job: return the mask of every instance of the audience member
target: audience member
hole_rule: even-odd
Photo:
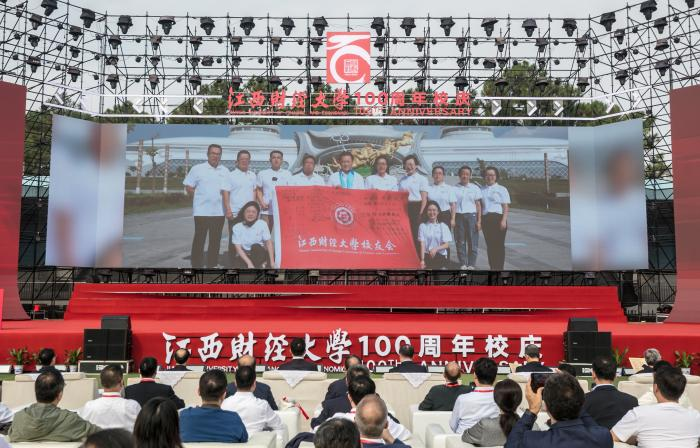
[[[10,425],[11,425],[14,414],[6,405],[0,403],[0,434],[6,434],[9,429]]]
[[[679,404],[679,400],[685,389],[687,380],[680,369],[672,367],[662,367],[654,372],[654,383],[653,388],[658,404],[646,406],[638,406],[627,412],[611,431],[612,436],[615,441],[634,443],[641,448],[654,448],[679,447],[698,448],[700,439],[700,413],[693,409],[686,409]]]
[[[172,400],[162,396],[157,396],[147,401],[143,406],[135,423],[133,435],[134,448],[183,448],[180,436],[178,411],[176,405]]]
[[[389,372],[408,373],[423,373],[427,372],[427,368],[424,366],[414,362],[413,360],[414,352],[414,348],[410,345],[406,344],[401,346],[399,350],[400,364],[392,368]]]
[[[199,380],[198,393],[202,401],[202,405],[198,407],[190,407],[183,409],[180,413],[180,435],[183,443],[197,442],[245,443],[248,439],[248,433],[240,416],[235,412],[222,409],[222,403],[225,397],[227,382],[226,374],[222,370],[212,369],[204,373]]]
[[[653,405],[658,403],[656,396],[654,392],[653,385],[650,385],[649,390],[637,399],[640,406]],[[673,368],[673,365],[669,362],[664,360],[660,360],[655,363],[653,368],[653,372],[655,372],[662,368]],[[692,404],[687,394],[684,393],[679,399],[679,404],[684,407],[689,408],[693,408]]]
[[[59,372],[55,367],[56,361],[56,355],[54,350],[50,348],[44,348],[39,351],[37,357],[37,361],[39,368],[37,371],[40,374],[48,371]]]
[[[100,431],[88,436],[84,443],[81,446],[81,448],[133,448],[134,445],[131,432],[121,428],[113,428]]]
[[[658,349],[652,348],[647,348],[644,353],[645,364],[643,365],[641,370],[635,373],[638,374],[648,373],[650,374],[654,372],[653,368],[656,363],[662,360],[661,354]]]
[[[163,397],[172,400],[178,410],[184,407],[184,401],[177,396],[171,386],[163,384],[156,383],[155,377],[158,369],[156,358],[146,357],[141,362],[139,370],[141,375],[141,382],[125,387],[125,398],[135,400],[143,407],[147,401],[155,397]]]
[[[359,432],[363,448],[382,447],[386,448],[401,447],[407,447],[400,438],[393,436],[389,428],[391,420],[388,416],[388,411],[385,402],[375,394],[368,394],[358,404],[354,418],[356,424]]]
[[[262,382],[256,381],[256,386],[254,392],[253,391],[255,397],[267,401],[271,408],[276,411],[278,408],[271,390],[270,386]],[[254,357],[249,355],[245,355],[238,358],[238,367],[245,366],[251,367],[255,372],[256,366],[256,362]],[[235,394],[237,389],[234,381],[227,386],[226,395],[227,398]]]
[[[355,365],[362,365],[362,359],[355,355],[350,355],[344,359],[344,366],[346,374],[345,377],[334,381],[329,385],[324,401],[333,399],[339,397],[345,397],[347,394],[347,373],[350,368]]]
[[[476,387],[472,392],[461,395],[456,400],[449,424],[452,431],[458,434],[462,434],[468,429],[475,425],[483,418],[493,418],[498,417],[500,413],[499,409],[494,400],[494,390],[493,386],[497,376],[498,367],[492,359],[483,357],[477,360],[474,364],[473,368],[475,376],[474,380]]]
[[[360,434],[354,422],[344,419],[331,419],[324,422],[317,431],[314,438],[314,444],[315,448],[361,448]]]
[[[318,371],[318,365],[312,362],[305,360],[304,358],[306,354],[306,344],[304,338],[294,338],[290,344],[290,349],[292,356],[292,360],[288,362],[284,363],[279,366],[279,370],[315,371]]]
[[[575,367],[573,365],[566,363],[560,363],[558,367],[557,368],[559,372],[563,372],[568,373],[573,376],[575,377],[577,376]]]
[[[16,413],[9,431],[8,437],[11,442],[22,442],[45,441],[68,442],[79,441],[92,434],[102,429],[83,419],[73,412],[56,407],[62,397],[65,384],[62,376],[57,372],[47,371],[38,376],[35,382],[35,390],[36,402]]]
[[[134,424],[141,409],[139,403],[134,400],[122,398],[123,380],[122,368],[118,365],[108,365],[101,370],[100,379],[103,390],[102,397],[94,400],[88,401],[78,412],[79,416],[95,425],[105,429],[116,428],[121,428],[133,433]]]
[[[170,370],[177,371],[190,371],[186,364],[190,356],[189,350],[183,348],[179,348],[181,349],[176,350],[173,357],[176,363],[176,365]]]
[[[341,413],[346,413],[351,411],[352,407],[347,391],[343,396],[324,401],[322,404],[322,409],[320,413],[317,417],[312,418],[310,424],[313,429],[336,414]],[[361,365],[354,365],[348,369],[344,381],[349,382],[355,378],[361,376],[370,377],[370,372],[365,366],[360,364]]]
[[[455,402],[460,395],[470,392],[471,388],[460,383],[461,371],[459,365],[455,362],[449,362],[445,367],[443,374],[446,382],[444,385],[437,385],[432,387],[424,399],[419,405],[419,410],[424,411],[452,411],[454,407]]]
[[[577,379],[566,373],[555,373],[550,376],[543,387],[533,392],[531,381],[526,388],[526,397],[528,404],[528,409],[513,427],[503,448],[546,448],[563,447],[570,448],[613,447],[612,437],[607,429],[596,424],[590,416],[581,412],[584,401],[584,393]],[[543,399],[550,419],[551,425],[549,431],[538,431],[532,430],[538,414],[541,410]]]
[[[609,356],[601,356],[595,358],[592,364],[592,377],[594,385],[593,389],[585,395],[585,399],[582,411],[587,413],[601,426],[610,429],[630,410],[638,405],[638,401],[636,397],[619,391],[615,386],[614,382],[616,375],[617,366],[614,360]]]
[[[552,370],[541,363],[540,358],[540,347],[534,344],[530,344],[525,347],[524,351],[525,357],[525,364],[517,367],[515,373],[538,372],[551,372]]]

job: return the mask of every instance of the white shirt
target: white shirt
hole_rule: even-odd
[[[398,191],[398,183],[397,179],[393,176],[386,174],[382,176],[375,174],[367,177],[365,183],[366,188],[370,189],[386,191]]]
[[[466,430],[477,424],[483,418],[494,418],[500,416],[500,411],[493,398],[493,387],[477,387],[470,393],[460,395],[457,399],[454,406],[450,420],[450,428],[456,433],[461,435]]]
[[[418,240],[424,242],[424,252],[427,253],[432,249],[437,247],[445,243],[448,243],[452,241],[452,236],[448,226],[444,223],[439,222],[433,223],[429,223],[425,222],[420,224],[418,231]],[[447,256],[447,249],[442,249],[437,252],[443,256]]]
[[[264,242],[270,240],[271,236],[268,225],[263,220],[258,220],[253,225],[248,226],[241,222],[233,226],[232,233],[232,244],[236,244],[241,245],[243,249],[247,251],[251,249],[252,245],[257,244],[264,246]]]
[[[319,175],[313,172],[310,177],[306,175],[302,172],[292,176],[289,182],[289,185],[294,186],[325,186],[324,179]]]
[[[415,172],[413,175],[404,175],[399,182],[399,191],[408,191],[409,195],[408,200],[411,202],[422,201],[421,192],[427,192],[429,185],[428,181],[426,177]]]
[[[637,446],[641,448],[697,448],[700,437],[700,413],[693,409],[687,409],[676,403],[667,402],[649,406],[639,406],[630,410],[611,430],[621,441],[626,441],[634,436],[637,440]]]
[[[1,403],[0,404],[0,424],[10,423],[13,419],[14,414],[13,413],[7,406]]]
[[[450,211],[450,204],[456,203],[457,199],[454,187],[444,183],[429,186],[427,190],[428,195],[428,199],[437,202],[441,212]]]
[[[193,216],[224,216],[224,210],[221,192],[225,185],[229,170],[220,163],[215,169],[207,161],[206,162],[193,166],[183,181],[183,185],[195,188],[193,203]]]
[[[265,169],[258,173],[257,182],[257,187],[262,189],[264,199],[268,204],[268,210],[261,210],[261,214],[272,215],[275,207],[275,200],[274,188],[277,186],[284,186],[288,185],[292,175],[290,171],[281,168],[276,171],[270,168],[271,169]]]
[[[408,439],[412,436],[411,432],[405,427],[401,424],[396,422],[390,417],[388,417],[388,428],[390,433],[394,438],[402,441],[406,441]],[[339,418],[348,420],[355,421],[355,417],[356,413],[354,409],[347,413],[337,413],[332,416],[331,419],[335,418]],[[314,433],[321,425],[313,429]]]
[[[266,430],[274,430],[284,442],[281,446],[285,446],[287,439],[287,428],[279,416],[271,408],[267,401],[256,398],[252,392],[247,392],[237,391],[235,394],[225,399],[221,405],[221,409],[238,413],[242,420],[248,433],[252,434]]]
[[[354,171],[351,171],[352,175],[344,173],[342,171],[338,171],[330,175],[328,181],[328,185],[336,187],[342,187],[345,182],[350,182],[350,178],[346,180],[347,177],[352,177],[351,182],[350,189],[365,189],[365,182],[363,176],[358,173]],[[341,182],[341,172],[343,177],[344,182]]]
[[[122,428],[130,432],[133,432],[135,421],[141,409],[141,407],[137,401],[123,398],[119,392],[104,392],[101,398],[89,401],[78,411],[78,415],[91,423],[104,429],[115,428]]]
[[[257,182],[257,177],[255,173],[250,170],[244,171],[236,168],[226,176],[226,182],[223,189],[230,192],[230,207],[234,216],[237,216],[243,206],[247,203],[255,200],[255,190]]]
[[[477,213],[476,202],[477,201],[483,198],[482,193],[480,188],[476,184],[470,183],[465,186],[461,184],[457,184],[454,188],[457,201],[456,212],[461,214],[472,213]]]
[[[507,189],[497,183],[490,186],[486,186],[482,188],[483,207],[482,214],[494,213],[503,214],[503,204],[510,204],[511,200]]]

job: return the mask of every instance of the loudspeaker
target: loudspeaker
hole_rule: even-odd
[[[597,319],[593,318],[569,318],[567,329],[568,332],[597,332],[598,330]]]
[[[564,334],[565,344],[565,353],[567,362],[576,363],[591,363],[596,356],[610,356],[612,352],[611,341],[611,332],[573,332],[569,331]]]
[[[131,357],[131,347],[132,343],[131,336],[131,331],[127,329],[84,329],[84,356],[85,360],[98,360],[102,361],[111,360],[129,360]]]
[[[101,321],[101,329],[114,329],[131,330],[130,319],[130,315],[116,315],[112,316],[106,315],[108,316],[102,316]]]
[[[107,349],[109,334],[108,330],[98,329],[84,329],[84,341],[83,345],[84,349],[84,360],[103,360],[107,359]]]

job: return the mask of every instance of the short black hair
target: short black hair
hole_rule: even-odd
[[[359,376],[351,379],[348,385],[348,393],[353,402],[357,405],[364,397],[370,394],[375,394],[376,388],[374,381],[370,377],[366,376]]]
[[[494,171],[496,177],[496,181],[498,181],[500,177],[500,175],[499,171],[496,167],[492,166],[487,166],[484,170],[483,176],[484,175],[485,175],[487,170],[488,171],[490,170]]]
[[[660,360],[656,362],[655,362],[653,366],[653,368],[654,372],[655,372],[660,369],[665,368],[671,368],[675,367],[668,361],[664,360]]]
[[[152,357],[146,357],[142,359],[139,367],[139,371],[142,377],[150,378],[155,376],[157,372],[158,366],[156,359]]]
[[[542,395],[548,411],[555,420],[562,421],[573,420],[579,418],[580,414],[585,398],[584,392],[576,378],[566,373],[556,373],[549,376],[545,384]]]
[[[432,169],[432,174],[434,174],[437,169],[440,169],[442,172],[444,176],[445,172],[445,168],[441,165],[434,165]]]
[[[59,371],[49,370],[39,375],[35,382],[35,391],[36,401],[40,403],[51,403],[56,400],[64,389],[65,383],[63,378]]]
[[[38,361],[41,366],[49,366],[56,356],[55,351],[50,348],[42,348],[38,354]]]
[[[683,393],[684,393],[687,381],[680,368],[672,367],[664,367],[654,371],[654,384],[656,384],[660,394],[668,400],[675,401],[679,400]]]
[[[537,345],[533,344],[529,344],[525,347],[524,352],[525,356],[532,358],[536,358],[539,359],[540,357],[540,349]]]
[[[356,377],[363,376],[370,377],[370,373],[368,368],[361,364],[357,364],[359,365],[354,365],[348,368],[346,376],[350,380]]]
[[[179,349],[174,352],[174,359],[177,364],[185,364],[188,360],[190,356],[190,354],[189,350],[185,349]]]
[[[221,369],[211,369],[203,373],[199,380],[199,394],[203,401],[217,401],[224,395],[227,387],[227,380],[226,375]]]
[[[405,344],[400,347],[399,351],[399,355],[409,358],[413,358],[415,351],[413,347],[409,344]]]
[[[271,159],[274,154],[278,154],[283,157],[284,157],[284,155],[282,151],[278,150],[274,149],[276,150],[272,150],[269,154],[269,156]]]
[[[132,434],[128,431],[122,428],[112,428],[99,431],[87,437],[81,448],[133,448]]]
[[[461,175],[462,171],[466,170],[469,171],[469,172],[471,176],[472,171],[471,167],[468,166],[468,165],[464,165],[459,168],[458,174]]]
[[[358,356],[353,354],[351,354],[345,358],[344,363],[345,370],[347,370],[351,367],[350,366],[349,364],[351,359],[353,359],[357,360],[359,364],[362,364],[363,363],[362,359]]]
[[[313,155],[309,154],[307,154],[303,157],[302,164],[306,162],[309,158],[310,159],[314,161],[314,163],[316,163],[316,159]]]
[[[100,382],[104,388],[111,388],[115,387],[121,383],[123,379],[123,374],[121,366],[116,364],[111,364],[104,367],[100,373]]]
[[[242,155],[247,155],[250,157],[251,157],[251,153],[247,150],[241,150],[237,152],[236,160],[238,161]]]
[[[610,381],[614,380],[616,376],[617,366],[615,360],[610,356],[599,356],[594,359],[592,365],[592,369],[596,376],[601,379]]]
[[[218,148],[222,153],[223,151],[223,149],[221,145],[217,144],[210,144],[207,149],[207,154],[208,156],[212,148]]]
[[[136,419],[133,432],[134,446],[139,447],[159,447],[182,448],[182,444],[180,436],[180,430],[178,410],[173,400],[163,397],[154,397],[147,401],[142,407]]]
[[[404,166],[405,164],[408,160],[414,160],[416,166],[419,166],[420,164],[418,159],[416,155],[412,154],[408,155],[403,158],[403,162]]]
[[[290,345],[290,349],[293,356],[304,356],[306,352],[306,344],[304,339],[297,337],[292,340]]]
[[[317,429],[313,440],[315,448],[361,448],[360,434],[355,423],[351,420],[340,418],[332,418],[322,423]]]
[[[343,157],[350,157],[354,162],[354,155],[349,151],[344,151],[339,155],[338,160],[338,161],[342,160]]]
[[[558,370],[562,372],[568,373],[573,376],[576,377],[576,370],[574,366],[570,364],[566,363],[560,363],[558,367]]]
[[[238,389],[243,389],[247,390],[251,388],[255,382],[256,376],[255,371],[252,367],[248,366],[239,366],[236,371],[235,375],[235,379],[236,383]]]
[[[479,382],[485,384],[490,385],[494,384],[497,376],[498,368],[497,364],[491,359],[486,357],[482,357],[477,360],[474,364],[473,369],[475,375]]]

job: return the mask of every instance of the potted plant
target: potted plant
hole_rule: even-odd
[[[626,347],[621,350],[617,348],[613,348],[612,352],[612,356],[617,366],[618,366],[617,371],[617,376],[621,376],[625,374],[624,369],[624,364],[626,360],[627,354],[630,348]]]
[[[77,372],[78,362],[82,356],[82,347],[71,350],[66,350],[65,352],[66,362],[69,372]]]
[[[694,361],[694,357],[691,353],[675,351],[676,363],[675,361],[676,367],[680,367],[684,375],[690,375],[690,369]]]
[[[12,362],[14,369],[14,374],[17,375],[22,374],[25,366],[30,362],[29,353],[26,347],[22,348],[14,348],[9,350],[10,357],[7,359]]]

